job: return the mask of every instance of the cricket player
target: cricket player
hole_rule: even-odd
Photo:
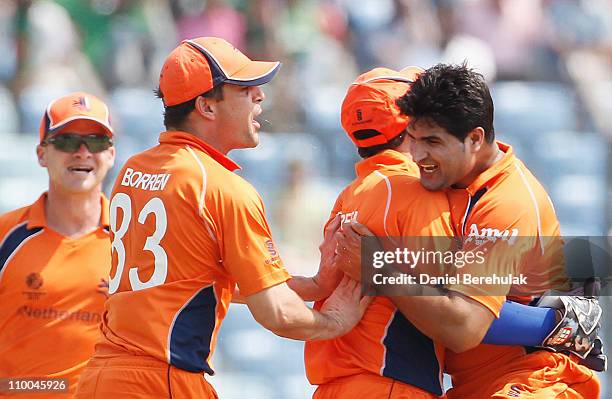
[[[114,162],[115,152],[108,108],[101,100],[90,94],[78,92],[53,100],[44,112],[40,126],[40,143],[36,149],[39,164],[46,169],[49,176],[49,188],[34,204],[0,215],[0,377],[12,379],[12,383],[4,384],[0,395],[18,393],[20,398],[59,397],[71,397],[75,392],[79,376],[93,352],[95,343],[99,337],[99,327],[107,294],[110,253],[108,202],[101,190],[103,180]],[[31,381],[35,376],[51,379],[45,386],[29,384],[36,389],[28,393],[12,389],[17,381]],[[41,396],[39,390],[47,391],[46,396]]]
[[[167,131],[160,134],[159,145],[130,158],[119,173],[110,202],[110,221],[112,257],[108,299],[102,323],[102,338],[80,381],[77,398],[216,398],[216,392],[203,376],[215,374],[210,361],[221,324],[237,285],[256,321],[280,336],[301,340],[328,339],[349,332],[361,317],[369,302],[361,300],[359,285],[346,278],[318,311],[308,308],[287,283],[290,278],[275,246],[265,215],[261,198],[251,185],[233,172],[240,167],[226,156],[233,149],[255,147],[258,143],[259,117],[265,96],[260,86],[270,81],[281,67],[279,62],[253,61],[221,38],[202,37],[184,41],[170,53],[161,69],[158,94],[164,105],[164,121]]]
[[[407,154],[408,150],[406,131],[410,118],[401,113],[395,101],[407,91],[411,83],[422,70],[413,66],[400,71],[383,68],[376,68],[358,77],[348,90],[342,105],[342,125],[363,158],[356,166],[356,178],[340,194],[331,213],[330,222],[339,214],[344,224],[356,219],[369,226],[377,235],[393,237],[406,236],[453,236],[448,201],[443,192],[429,192],[419,183],[418,170]],[[310,382],[319,386],[313,397],[319,399],[366,398],[435,398],[443,395],[442,377],[444,349],[422,333],[400,313],[388,298],[377,297],[369,307],[360,323],[346,335],[330,340],[307,342],[305,352],[306,371]]]
[[[513,152],[511,147],[495,140],[493,124],[493,102],[483,77],[466,67],[439,64],[420,75],[398,103],[403,113],[411,118],[408,133],[411,155],[419,168],[421,185],[432,192],[446,192],[450,203],[451,216],[455,234],[462,238],[465,252],[473,249],[493,231],[501,231],[501,237],[528,237],[500,263],[491,257],[487,263],[490,274],[507,266],[516,273],[523,272],[539,280],[542,275],[557,276],[557,271],[550,266],[563,266],[563,260],[556,258],[560,252],[558,246],[560,233],[559,224],[548,196],[543,187]],[[592,370],[578,364],[576,356],[540,350],[529,354],[523,346],[494,346],[479,343],[494,318],[498,317],[506,296],[489,292],[478,284],[449,284],[445,290],[426,286],[432,296],[399,296],[390,298],[399,310],[425,334],[452,349],[446,352],[446,370],[453,378],[453,388],[447,393],[449,398],[599,398],[599,382]],[[338,264],[351,273],[355,272],[355,262],[347,262],[347,252],[355,245],[340,240]],[[541,292],[534,292],[528,297],[508,297],[517,301],[528,302]],[[530,294],[521,287],[507,287],[517,293]],[[338,235],[348,239],[351,229],[346,229]]]

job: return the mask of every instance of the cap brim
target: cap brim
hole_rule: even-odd
[[[270,82],[279,70],[281,66],[281,62],[251,61],[244,67],[227,78],[224,82],[226,83],[245,86],[258,86]]]

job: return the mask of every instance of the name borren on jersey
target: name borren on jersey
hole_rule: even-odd
[[[125,172],[121,180],[121,185],[128,187],[139,188],[144,190],[155,191],[163,190],[172,174],[152,174],[135,171],[131,168],[126,168]]]

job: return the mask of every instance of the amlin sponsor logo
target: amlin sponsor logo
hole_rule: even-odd
[[[499,239],[507,241],[510,246],[515,243],[517,238],[519,234],[519,230],[516,228],[509,230],[500,230],[493,228],[479,228],[475,223],[470,226],[467,242],[471,239],[475,239],[477,244],[481,244],[485,242],[485,240],[491,241],[493,242]]]

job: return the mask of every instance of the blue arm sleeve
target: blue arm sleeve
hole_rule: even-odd
[[[545,308],[540,308],[533,306],[524,305],[514,302],[506,301],[503,306],[500,313],[500,317],[493,322],[483,340],[482,343],[498,345],[507,345],[536,346],[541,344],[546,337],[554,328],[557,324],[556,319],[556,313],[555,309]]]

